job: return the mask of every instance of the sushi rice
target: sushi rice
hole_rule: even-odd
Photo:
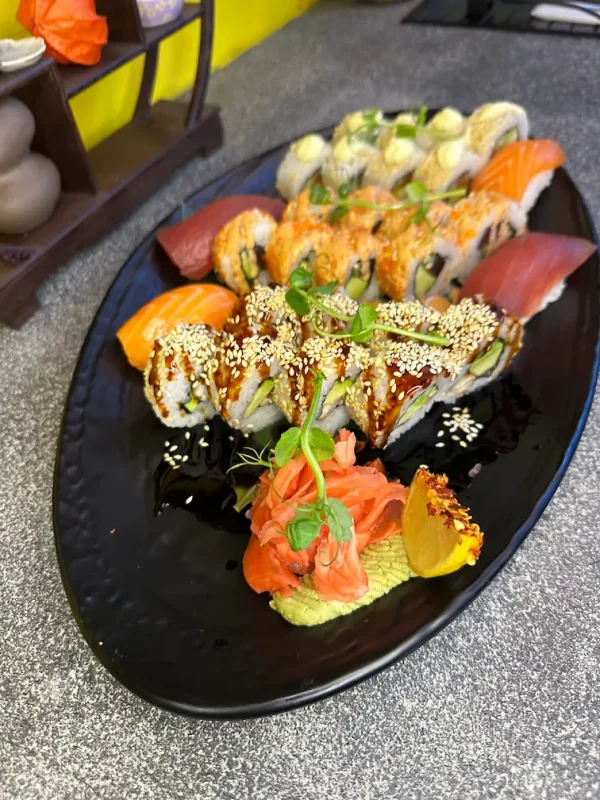
[[[322,168],[331,151],[331,146],[320,134],[309,134],[291,145],[286,155],[278,168],[276,186],[281,195],[288,200],[292,200],[320,178]]]
[[[168,335],[156,341],[144,374],[144,392],[155,413],[162,423],[169,427],[192,427],[205,422],[213,417],[216,411],[211,399],[213,374],[217,367],[218,335],[214,329],[205,325],[180,324]]]

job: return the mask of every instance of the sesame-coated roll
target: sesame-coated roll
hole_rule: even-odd
[[[299,426],[303,423],[313,399],[315,373],[318,369],[325,375],[319,404],[316,415],[316,426],[332,433],[347,423],[349,417],[344,405],[344,397],[346,392],[356,379],[362,367],[366,365],[369,354],[367,349],[346,339],[331,340],[316,336],[305,341],[297,354],[282,371],[275,381],[274,400],[282,410],[290,423]]]
[[[258,209],[253,209],[241,213],[229,222],[220,230],[215,239],[212,252],[215,271],[224,283],[240,296],[249,293],[260,280],[265,263],[265,250],[278,225],[271,215]]]
[[[213,373],[217,365],[218,335],[210,326],[181,324],[163,338],[156,340],[151,356],[145,371],[145,395],[161,422],[170,427],[191,427],[202,423],[214,416],[215,408],[210,398]]]
[[[370,363],[347,391],[345,402],[351,417],[367,436],[371,445],[378,448],[389,446],[424,417],[434,403],[440,398],[442,390],[449,376],[455,369],[452,359],[444,348],[409,340],[388,342],[385,347],[373,351]]]
[[[520,321],[511,315],[488,304],[480,297],[463,299],[458,305],[453,305],[441,316],[436,330],[450,340],[450,357],[461,366],[455,380],[445,390],[443,399],[447,402],[451,402],[464,395],[479,389],[496,379],[509,368],[510,364],[522,345],[523,327]]]
[[[221,415],[230,426],[246,432],[258,431],[281,418],[281,413],[273,401],[273,389],[275,379],[285,365],[294,357],[302,337],[302,326],[301,321],[285,300],[285,290],[281,287],[261,287],[242,299],[223,327],[218,354],[218,366],[214,374],[213,402]]]
[[[387,328],[414,331],[422,333],[437,329],[441,316],[436,310],[416,301],[398,302],[381,302],[377,306],[377,323]],[[372,349],[378,349],[385,348],[389,341],[398,341],[404,339],[397,334],[386,331],[376,330],[370,344]]]

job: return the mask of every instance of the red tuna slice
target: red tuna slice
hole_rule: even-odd
[[[481,262],[467,279],[460,293],[461,299],[479,294],[518,318],[528,320],[544,307],[544,302],[550,292],[589,259],[596,249],[595,244],[580,238],[563,235],[534,232],[515,237],[494,251]]]
[[[206,276],[212,269],[212,259],[211,254],[213,242],[220,229],[233,218],[244,211],[256,208],[271,214],[279,222],[286,206],[281,200],[261,195],[242,195],[223,198],[209,204],[178,224],[158,230],[157,240],[183,276],[192,280],[197,280]]]

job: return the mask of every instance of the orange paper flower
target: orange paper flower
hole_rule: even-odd
[[[17,20],[34,35],[44,39],[47,46],[46,54],[62,64],[74,63],[85,65],[94,65],[100,60],[102,48],[108,41],[108,26],[105,18],[96,15],[95,0],[21,0],[17,14]]]

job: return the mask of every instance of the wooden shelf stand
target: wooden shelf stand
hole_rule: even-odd
[[[222,145],[223,137],[219,108],[205,105],[210,68],[214,26],[214,0],[185,4],[182,15],[171,23],[150,29],[142,27],[136,0],[97,0],[98,13],[107,16],[110,41],[104,49],[101,61],[95,67],[62,66],[47,57],[31,68],[14,73],[0,74],[0,97],[11,95],[23,101],[31,109],[36,121],[36,133],[32,149],[49,157],[60,170],[63,190],[55,213],[45,225],[27,235],[17,236],[0,235],[0,322],[18,328],[38,307],[36,292],[41,282],[76,253],[96,241],[120,223],[167,179],[177,167],[193,155],[207,156]],[[135,113],[131,122],[90,151],[86,152],[69,105],[69,99],[142,53],[146,56],[143,77]],[[151,105],[160,41],[201,17],[201,36],[197,71],[190,105],[167,100]]]

